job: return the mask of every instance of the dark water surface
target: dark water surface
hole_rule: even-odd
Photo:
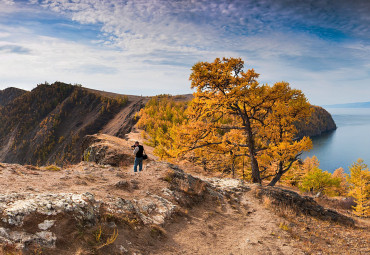
[[[359,158],[362,158],[366,164],[370,165],[370,108],[327,108],[325,109],[331,113],[337,126],[337,130],[325,134],[318,137],[313,138],[313,148],[310,152],[302,154],[302,159],[315,155],[320,160],[320,169],[332,172],[339,167],[343,167],[346,172],[348,172],[348,167]]]

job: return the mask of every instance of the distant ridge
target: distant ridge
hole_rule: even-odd
[[[370,102],[357,102],[355,103],[349,103],[341,104],[325,105],[321,107],[328,108],[370,108]]]

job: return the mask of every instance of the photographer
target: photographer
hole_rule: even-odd
[[[134,150],[133,152],[135,156],[134,167],[134,172],[137,172],[137,166],[139,166],[139,172],[142,171],[143,159],[144,151],[144,147],[142,145],[141,146],[137,140],[135,143],[136,144],[131,147],[135,149]]]

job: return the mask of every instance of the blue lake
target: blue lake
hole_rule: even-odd
[[[326,110],[331,113],[334,120],[337,126],[337,130],[325,134],[318,137],[313,137],[313,149],[309,152],[307,152],[302,155],[302,159],[315,155],[320,160],[320,169],[332,172],[339,167],[343,167],[346,172],[349,172],[348,167],[359,158],[362,158],[366,164],[370,165],[370,108],[327,108]]]

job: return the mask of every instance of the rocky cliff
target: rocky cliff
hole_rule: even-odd
[[[334,130],[337,128],[335,123],[332,117],[329,112],[327,112],[324,108],[317,106],[312,106],[312,112],[311,116],[307,119],[299,122],[295,124],[298,130],[298,132],[297,137],[311,136],[309,137],[321,135],[323,133]]]

